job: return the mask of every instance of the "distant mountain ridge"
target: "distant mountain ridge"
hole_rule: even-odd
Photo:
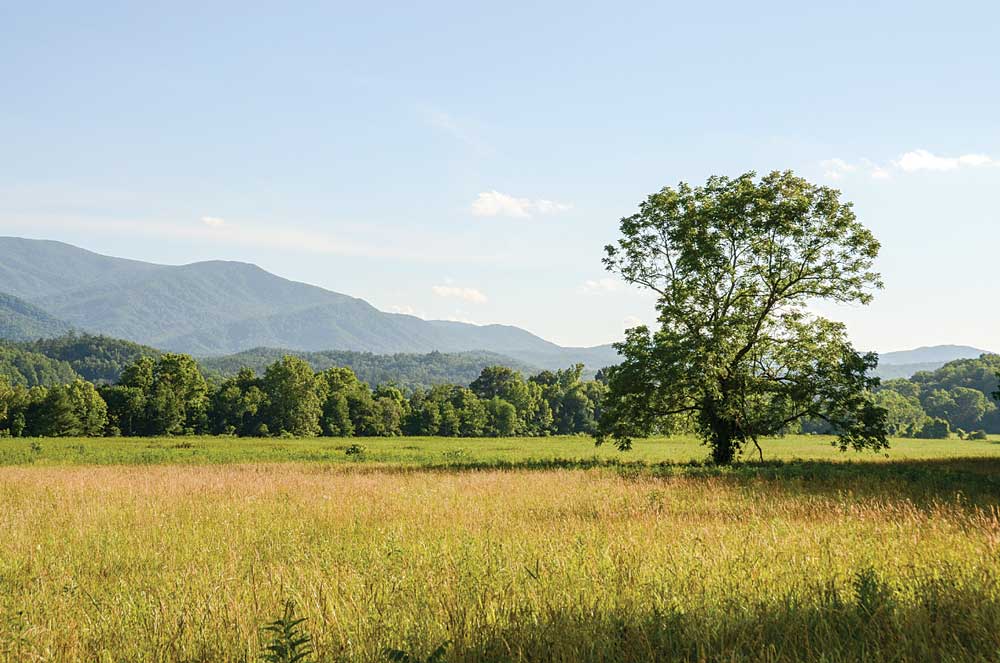
[[[992,352],[968,346],[958,345],[923,346],[912,350],[887,352],[879,354],[879,364],[874,374],[883,379],[908,378],[921,371],[934,371],[952,361],[963,359],[975,359],[984,354],[993,354]]]
[[[880,364],[893,365],[928,363],[937,362],[946,363],[958,359],[964,359],[977,358],[983,354],[991,354],[993,352],[962,345],[939,345],[937,346],[925,346],[910,350],[887,352],[879,354]]]
[[[203,357],[231,355],[254,349],[286,348],[299,353],[373,353],[383,355],[441,353],[494,353],[522,366],[553,370],[581,362],[592,371],[618,362],[618,354],[610,344],[586,348],[558,346],[518,327],[503,325],[482,326],[383,312],[361,299],[276,276],[250,263],[211,261],[178,266],[162,265],[101,255],[61,242],[0,236],[0,339],[27,340],[60,336],[72,329],[123,339],[162,350],[184,352]],[[909,377],[918,371],[935,369],[954,359],[975,358],[986,352],[969,346],[945,345],[882,353],[876,374],[884,378]]]
[[[62,242],[5,237],[0,238],[0,280],[5,291],[78,330],[120,338],[161,349],[203,356],[231,354],[259,347],[277,347],[305,351],[346,350],[381,354],[484,351],[502,354],[539,368],[557,368],[580,362],[594,369],[617,362],[617,352],[609,345],[586,348],[562,348],[520,328],[503,325],[479,326],[456,322],[431,320],[380,311],[363,300],[273,275],[254,265],[236,262],[212,261],[179,266],[160,265],[100,255]]]

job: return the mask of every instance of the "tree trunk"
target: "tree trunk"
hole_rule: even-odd
[[[739,441],[736,435],[737,428],[734,422],[724,418],[715,417],[711,423],[711,437],[709,441],[712,451],[712,458],[714,463],[720,465],[730,465],[734,460],[739,447]]]
[[[734,461],[737,448],[736,449],[735,439],[731,436],[723,438],[715,435],[711,443],[712,449],[712,458],[714,463],[720,465],[729,465]]]

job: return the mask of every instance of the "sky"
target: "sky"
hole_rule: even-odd
[[[255,3],[196,2],[0,3],[0,234],[61,240],[105,254],[171,264],[217,259],[251,262],[282,276],[366,299],[381,309],[432,318],[517,325],[563,345],[591,345],[618,340],[626,327],[655,320],[652,297],[612,278],[602,267],[603,246],[618,238],[618,225],[649,193],[678,182],[702,183],[709,175],[790,169],[816,183],[836,186],[883,245],[878,264],[886,285],[869,307],[819,306],[820,313],[845,321],[857,347],[888,351],[949,342],[1000,351],[1000,205],[1000,2],[845,2]]]

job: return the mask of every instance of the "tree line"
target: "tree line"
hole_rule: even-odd
[[[204,434],[247,436],[382,436],[415,435],[464,437],[596,433],[606,386],[598,380],[582,380],[583,365],[556,371],[542,371],[527,378],[509,367],[487,366],[468,387],[450,384],[406,391],[389,383],[372,388],[348,368],[333,367],[317,372],[303,359],[288,355],[266,367],[262,375],[247,367],[219,383],[209,382],[192,356],[164,353],[156,357],[142,356],[126,367],[116,384],[99,385],[80,378],[53,387],[17,385],[0,378],[0,436],[142,436]]]
[[[911,379],[894,379],[883,382],[875,396],[876,402],[888,412],[888,423],[890,434],[901,437],[947,437],[953,432],[963,436],[983,437],[988,433],[1000,433],[1000,408],[994,400],[1000,400],[1000,387],[996,384],[1000,371],[1000,355],[985,354],[978,358],[953,361],[934,371],[917,372]]]

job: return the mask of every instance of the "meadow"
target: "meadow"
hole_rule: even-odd
[[[292,601],[320,661],[670,661],[996,661],[1000,653],[1000,441],[895,441],[888,455],[837,453],[824,438],[806,436],[764,441],[765,460],[721,469],[704,464],[706,450],[688,437],[640,441],[625,455],[584,438],[458,440],[433,438],[341,440],[242,440],[213,438],[1,440],[0,454],[0,658],[10,661],[258,661],[270,636],[261,630]]]

